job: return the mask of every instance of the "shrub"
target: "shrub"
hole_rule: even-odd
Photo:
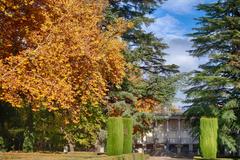
[[[24,152],[33,152],[33,150],[34,138],[33,133],[29,132],[29,130],[27,130],[24,132],[24,136],[23,149]]]
[[[1,136],[0,138],[0,151],[5,151],[5,143],[3,138]]]
[[[132,142],[133,126],[133,122],[132,118],[123,118],[123,131],[124,135],[123,146],[123,153],[125,154],[132,153]]]
[[[200,147],[203,158],[210,159],[216,159],[217,151],[217,147],[218,129],[218,119],[216,118],[208,118],[204,117],[200,119]]]
[[[107,137],[107,155],[121,155],[123,152],[123,122],[121,117],[111,117],[108,119],[107,126],[107,132],[108,130]]]

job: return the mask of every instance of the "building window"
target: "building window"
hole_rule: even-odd
[[[170,131],[174,131],[178,130],[178,121],[176,120],[169,120],[169,129]]]
[[[181,128],[186,131],[188,131],[190,127],[189,123],[184,120],[182,120],[181,123]]]

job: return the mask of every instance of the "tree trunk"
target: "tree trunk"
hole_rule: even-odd
[[[65,138],[67,141],[69,149],[69,152],[74,152],[74,148],[75,146],[72,140],[70,139],[72,139],[67,133],[64,128],[66,127],[62,126],[60,129],[61,131],[65,136]]]
[[[27,118],[26,122],[27,128],[31,134],[32,133],[33,133],[34,128],[33,125],[33,113],[31,104],[27,104]]]
[[[71,143],[68,143],[69,147],[69,152],[74,152],[74,149],[75,145]]]
[[[142,143],[142,153],[144,153],[145,145],[144,139],[144,135],[143,131],[141,135]]]

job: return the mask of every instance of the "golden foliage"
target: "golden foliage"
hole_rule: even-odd
[[[97,104],[102,101],[107,92],[108,84],[119,84],[124,76],[125,62],[121,53],[124,49],[125,45],[120,36],[130,25],[122,19],[118,20],[104,31],[101,28],[101,23],[103,20],[103,12],[107,4],[105,0],[94,1],[78,0],[47,0],[48,6],[42,12],[45,20],[40,29],[29,33],[29,38],[32,43],[37,45],[35,48],[30,48],[21,52],[17,55],[12,55],[6,58],[0,60],[0,70],[1,98],[18,107],[22,106],[24,100],[30,102],[34,110],[37,110],[43,106],[50,110],[67,109],[71,114],[76,115],[80,112],[80,108],[88,103]]]
[[[175,107],[174,105],[170,107],[169,110],[170,113],[181,113],[182,112],[181,109],[179,109],[176,105]]]
[[[0,26],[0,57],[1,59],[7,57],[11,55],[15,55],[29,47],[33,47],[33,43],[29,40],[29,37],[32,31],[35,31],[40,29],[41,25],[44,21],[44,17],[42,13],[43,1],[44,0],[0,0],[0,21],[1,19]]]
[[[143,99],[139,99],[137,102],[135,106],[139,113],[140,112],[153,112],[155,105],[156,107],[159,103],[159,102],[153,99],[149,98],[141,98]]]

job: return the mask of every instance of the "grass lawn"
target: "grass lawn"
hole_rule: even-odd
[[[77,152],[65,154],[63,153],[23,153],[11,152],[1,153],[0,151],[0,160],[85,160],[88,158],[104,157],[104,155],[97,155],[96,153],[88,152]]]

